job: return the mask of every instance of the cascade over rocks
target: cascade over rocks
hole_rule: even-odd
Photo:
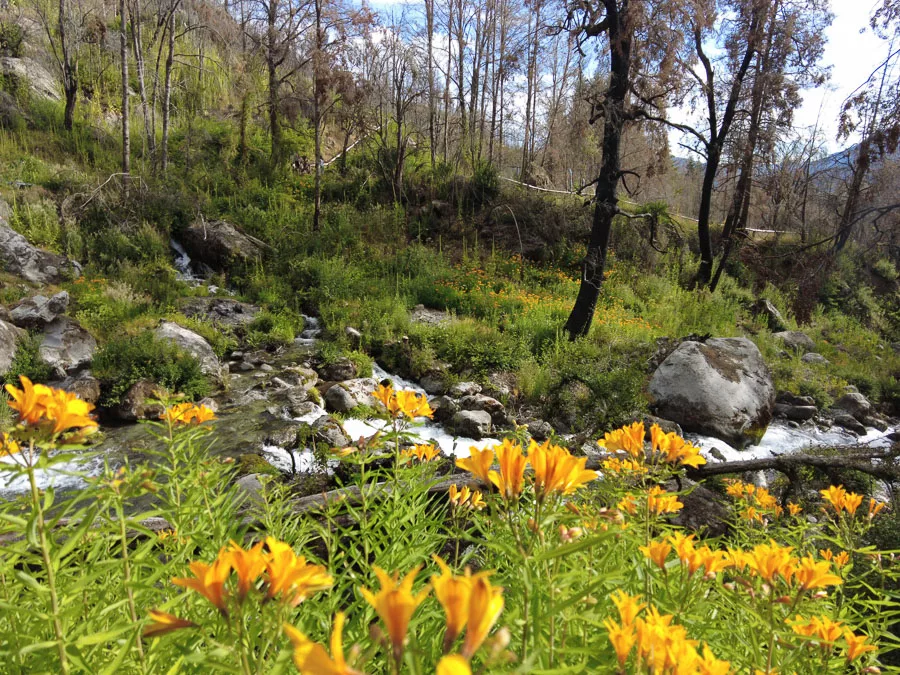
[[[22,235],[12,229],[4,217],[0,216],[0,266],[7,272],[36,284],[59,283],[67,278],[80,276],[81,268],[79,264],[63,256],[35,247]]]
[[[703,342],[683,342],[666,358],[653,375],[649,387],[655,413],[682,426],[685,430],[714,436],[739,448],[760,440],[772,417],[775,401],[775,391],[771,375],[757,347],[747,338],[715,338]]]
[[[181,349],[195,357],[199,361],[201,370],[205,374],[219,380],[221,376],[221,366],[212,348],[206,340],[198,334],[183,327],[173,322],[162,320],[154,332],[157,338],[174,343]]]
[[[241,232],[233,225],[225,221],[208,221],[198,220],[190,224],[180,235],[181,243],[192,259],[204,264],[217,271],[229,271],[235,265],[251,263],[262,256],[262,242]]]

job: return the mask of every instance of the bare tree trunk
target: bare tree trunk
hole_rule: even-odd
[[[175,17],[178,1],[171,5],[168,21],[168,32],[167,36],[168,46],[165,68],[163,99],[161,153],[160,165],[163,175],[168,171],[168,143],[170,126],[171,106],[171,84],[174,59],[175,37]]]
[[[144,146],[142,150],[142,157],[146,157],[147,150],[152,157],[155,151],[155,132],[151,120],[145,83],[145,66],[143,54],[140,6],[135,2],[131,7],[132,41],[142,109],[142,117],[144,125]]]
[[[445,83],[443,97],[444,110],[443,129],[443,161],[446,163],[449,157],[449,124],[450,102],[450,81],[452,65],[452,59],[451,38],[453,30],[453,4],[454,0],[448,0],[448,7],[447,36],[447,67],[445,77]]]
[[[277,37],[277,13],[278,5],[276,0],[270,0],[268,4],[267,27],[267,43],[266,56],[268,79],[268,109],[270,132],[270,160],[273,170],[278,163],[281,155],[281,132],[278,107],[278,103],[280,83],[277,71],[276,53]]]
[[[625,108],[630,82],[632,30],[628,25],[629,1],[622,2],[621,11],[616,0],[603,0],[606,12],[610,65],[610,78],[603,103],[604,109],[604,120],[601,167],[596,184],[592,228],[583,265],[580,289],[571,313],[564,328],[572,340],[587,334],[591,326],[604,275],[610,233],[614,217],[618,211],[616,191],[621,171],[621,144],[625,122]]]
[[[425,0],[427,41],[427,56],[428,102],[428,120],[431,168],[435,168],[435,152],[436,140],[435,119],[436,115],[435,96],[434,59],[433,41],[434,33],[434,0]]]
[[[122,134],[123,140],[122,163],[122,172],[125,176],[125,189],[127,195],[128,183],[128,177],[130,173],[130,156],[131,152],[130,143],[129,110],[129,81],[128,58],[127,22],[126,5],[125,0],[119,0],[119,11],[121,23],[120,46],[122,89]]]
[[[457,78],[458,100],[460,119],[460,141],[457,150],[457,166],[462,156],[462,150],[467,134],[467,122],[465,92],[465,34],[464,0],[458,0],[457,7],[457,31],[456,35],[457,43]]]
[[[63,75],[63,82],[65,98],[64,121],[64,128],[68,131],[72,130],[74,123],[74,115],[78,90],[78,75],[77,62],[73,62],[67,30],[68,14],[66,0],[59,0],[58,10],[59,12],[58,25]]]
[[[532,32],[537,28],[532,24],[533,12],[529,17],[527,41],[528,47],[526,82],[526,104],[524,114],[524,125],[520,179],[526,182],[530,169],[530,159],[529,155],[530,141],[530,133],[531,109],[534,92],[534,68]]]
[[[324,90],[322,67],[322,62],[325,39],[325,35],[322,23],[322,0],[315,0],[314,6],[315,12],[315,51],[313,55],[313,111],[314,133],[315,174],[314,179],[314,209],[312,226],[313,232],[318,232],[320,228],[321,202],[321,187],[323,168],[323,162],[321,152],[322,118],[321,109]]]

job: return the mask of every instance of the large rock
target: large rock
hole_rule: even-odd
[[[774,415],[777,417],[782,417],[789,420],[798,421],[804,421],[812,419],[819,412],[815,405],[795,405],[784,403],[776,403],[774,407]]]
[[[24,331],[5,321],[0,320],[0,374],[4,374],[8,372],[11,367],[17,351],[19,339],[26,335]]]
[[[258,306],[227,298],[206,297],[208,298],[193,298],[184,303],[181,308],[182,313],[186,316],[207,321],[217,325],[234,328],[251,323],[256,317],[260,310]]]
[[[70,277],[80,276],[80,265],[63,256],[45,251],[34,246],[23,236],[8,226],[4,219],[0,217],[0,266],[7,272],[37,284],[58,283]]]
[[[759,441],[772,417],[775,400],[775,391],[771,375],[757,347],[747,338],[713,338],[704,343],[690,341],[681,343],[662,363],[652,377],[649,388],[656,414],[679,424],[686,430],[711,435],[739,448]]]
[[[489,435],[491,431],[491,416],[486,412],[478,410],[463,410],[455,414],[447,425],[449,430],[456,435],[479,440]]]
[[[87,372],[74,376],[70,376],[61,381],[51,384],[56,388],[76,394],[79,398],[92,404],[96,404],[100,397],[101,393],[101,385],[98,379]]]
[[[64,316],[60,316],[45,326],[42,341],[39,348],[40,357],[60,374],[76,371],[90,364],[97,349],[97,344],[93,336],[74,319]]]
[[[322,443],[332,448],[343,448],[350,445],[350,440],[340,423],[335,419],[328,415],[323,415],[314,421],[311,426],[314,440],[318,443]]]
[[[16,325],[23,328],[40,328],[50,323],[65,312],[69,303],[69,295],[65,290],[48,298],[40,294],[24,299],[10,311],[10,319]]]
[[[159,403],[150,403],[149,399],[158,400],[160,396],[160,386],[149,380],[138,380],[126,393],[119,404],[112,412],[118,420],[131,422],[143,419],[158,419],[164,410]]]
[[[459,405],[462,410],[468,410],[483,411],[489,414],[494,425],[502,426],[510,423],[510,418],[501,402],[491,397],[481,394],[473,394],[462,397],[459,402]]]
[[[262,253],[261,242],[241,232],[233,225],[224,221],[195,221],[181,233],[181,243],[192,259],[196,260],[218,271],[228,271],[236,264],[249,264],[261,257]]]
[[[327,409],[341,413],[346,413],[358,406],[356,399],[345,387],[338,383],[328,389],[324,397]]]
[[[773,337],[782,343],[785,347],[798,352],[811,352],[815,350],[815,344],[811,338],[804,333],[799,331],[783,331],[774,333]]]
[[[199,361],[202,373],[217,379],[221,378],[221,367],[213,349],[205,339],[196,333],[185,328],[173,322],[162,321],[154,332],[157,338],[172,342],[180,348],[193,356]]]
[[[28,86],[31,95],[41,99],[57,101],[62,98],[57,78],[39,63],[33,59],[27,58],[0,57],[0,75],[4,79],[13,81]]]
[[[831,407],[845,412],[861,422],[869,416],[872,412],[872,405],[863,394],[856,392],[852,392],[843,394]]]
[[[318,370],[319,376],[326,381],[340,381],[349,380],[357,377],[358,369],[355,363],[346,357],[340,357],[332,361],[320,366]]]
[[[751,307],[754,314],[763,316],[766,318],[769,329],[774,332],[782,332],[787,330],[787,326],[783,317],[779,311],[771,301],[765,298],[761,298]]]

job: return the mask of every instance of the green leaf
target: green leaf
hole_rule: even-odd
[[[120,628],[107,631],[99,632],[80,637],[75,640],[75,644],[78,648],[82,647],[110,641],[125,632],[134,630],[134,626],[128,625]]]

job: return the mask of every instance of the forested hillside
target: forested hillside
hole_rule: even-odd
[[[8,394],[0,424],[0,673],[82,673],[793,673],[900,672],[898,481],[900,477],[900,204],[898,186],[900,5],[884,0],[873,8],[868,28],[884,50],[837,112],[838,138],[797,121],[802,98],[830,85],[826,50],[833,9],[826,0],[597,0],[589,2],[446,0],[370,5],[334,0],[0,0],[0,369]]]

